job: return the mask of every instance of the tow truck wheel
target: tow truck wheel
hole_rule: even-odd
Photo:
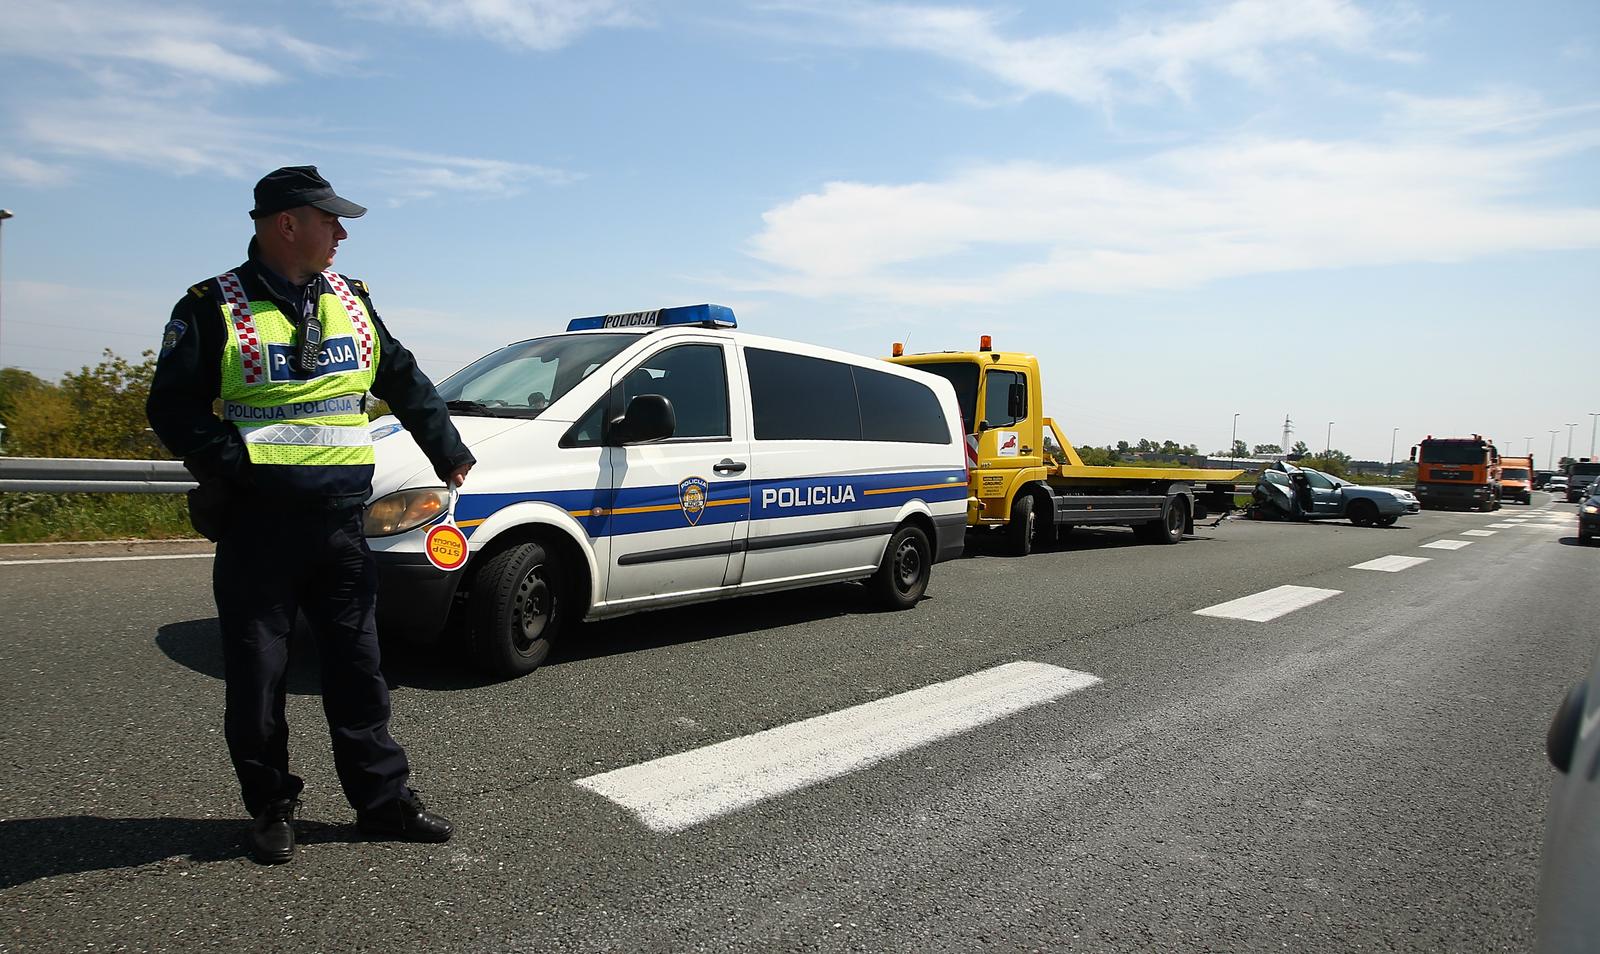
[[[1369,500],[1356,500],[1351,502],[1348,508],[1347,515],[1353,525],[1360,526],[1371,526],[1378,522],[1379,516],[1376,504]]]
[[[911,524],[903,524],[891,538],[879,568],[868,582],[868,588],[873,600],[886,609],[901,610],[913,607],[923,595],[930,579],[932,562],[930,546],[925,532]]]
[[[531,542],[512,546],[490,558],[476,573],[469,600],[472,655],[479,666],[493,674],[504,677],[520,676],[537,668],[549,654],[552,640],[566,624],[567,608],[565,578],[559,566],[549,560],[544,546]]]
[[[1135,534],[1142,542],[1167,545],[1180,542],[1184,534],[1188,516],[1186,499],[1180,495],[1175,495],[1168,498],[1161,518],[1136,527]]]
[[[1009,552],[1015,556],[1027,556],[1031,553],[1035,537],[1035,523],[1034,500],[1031,494],[1024,493],[1019,495],[1014,502],[1006,531]]]

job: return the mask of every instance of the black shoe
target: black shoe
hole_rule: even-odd
[[[358,813],[357,826],[362,833],[372,837],[418,842],[447,842],[453,834],[453,825],[448,819],[428,811],[414,791],[370,811]]]
[[[291,860],[295,852],[295,834],[293,826],[293,818],[298,802],[291,798],[274,800],[255,817],[250,836],[253,856],[257,862],[265,865],[286,863]]]

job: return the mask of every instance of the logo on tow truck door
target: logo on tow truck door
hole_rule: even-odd
[[[1019,432],[1002,430],[996,432],[996,439],[997,457],[1019,457]]]

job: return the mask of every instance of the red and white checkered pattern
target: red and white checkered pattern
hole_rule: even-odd
[[[231,272],[220,275],[217,279],[234,326],[242,359],[243,384],[248,385],[260,384],[265,378],[265,364],[263,348],[255,328],[248,298],[237,275]]]
[[[359,366],[363,369],[372,368],[373,342],[372,329],[366,318],[365,311],[343,278],[330,270],[321,274],[341,302],[351,321],[358,350]]]

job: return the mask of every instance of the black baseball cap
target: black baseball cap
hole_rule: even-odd
[[[320,175],[315,166],[290,166],[274,170],[259,180],[254,189],[255,208],[249,214],[254,219],[308,205],[344,218],[353,218],[363,216],[367,209],[337,195],[330,183]]]

